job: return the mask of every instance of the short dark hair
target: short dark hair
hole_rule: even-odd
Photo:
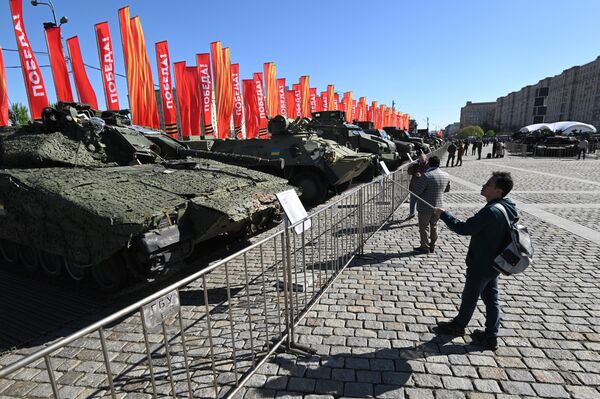
[[[428,160],[428,165],[432,167],[439,167],[440,165],[440,158],[437,156],[430,156]]]
[[[498,188],[502,190],[502,197],[505,197],[512,190],[513,186],[513,181],[510,172],[504,172],[499,171],[495,172],[492,172],[492,177],[494,178],[495,188]]]

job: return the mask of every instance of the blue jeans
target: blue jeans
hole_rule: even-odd
[[[409,214],[414,215],[415,213],[417,203],[417,199],[412,193],[410,196],[409,210]]]
[[[486,307],[486,312],[485,335],[491,337],[497,337],[500,323],[500,308],[498,294],[498,277],[482,276],[467,272],[466,280],[461,299],[461,303],[458,315],[454,318],[454,322],[464,329],[468,324],[476,308],[480,296]]]

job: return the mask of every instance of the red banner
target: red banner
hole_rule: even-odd
[[[191,135],[190,116],[190,99],[188,87],[186,80],[187,76],[186,71],[186,62],[175,62],[173,66],[177,92],[177,101],[180,117],[180,130],[184,140],[188,140]]]
[[[67,44],[69,52],[75,85],[79,102],[90,105],[93,109],[98,110],[98,105],[96,96],[92,86],[87,75],[82,57],[78,39],[79,37],[75,36],[67,39]]]
[[[67,68],[66,59],[63,50],[61,39],[61,34],[60,27],[45,27],[45,34],[48,51],[54,83],[58,101],[67,102],[73,102],[73,95]]]
[[[279,103],[279,113],[285,117],[287,118],[288,116],[288,108],[286,94],[285,82],[285,78],[281,78],[277,79],[277,84]]]
[[[233,111],[233,85],[231,79],[231,72],[230,53],[228,48],[223,49],[220,41],[211,43],[212,62],[214,78],[216,106],[218,126],[218,138],[231,138],[231,119]]]
[[[321,96],[316,96],[316,112],[320,112],[323,111],[323,101]]]
[[[201,117],[200,106],[201,102],[199,90],[199,85],[200,85],[198,73],[196,67],[192,67],[186,66],[186,75],[185,82],[187,85],[187,90],[189,98],[190,112],[190,127],[191,135],[197,137],[201,137]]]
[[[165,132],[174,138],[178,138],[177,119],[175,101],[172,88],[172,80],[170,66],[171,65],[167,41],[162,41],[155,43],[155,50],[157,61],[157,67],[159,79],[159,84],[160,90]]]
[[[0,126],[7,126],[9,122],[8,115],[9,106],[8,102],[8,98],[6,78],[6,74],[4,65],[2,48],[0,46]]]
[[[310,88],[310,98],[309,102],[310,106],[310,113],[317,112],[317,89],[315,88]],[[310,114],[309,117],[311,116]]]
[[[106,21],[95,25],[95,30],[100,61],[100,65],[107,110],[120,110],[115,75],[113,46],[108,24]]]
[[[301,109],[302,117],[310,117],[310,89],[309,76],[300,76],[300,85]]]
[[[160,123],[152,75],[144,37],[139,17],[130,18],[129,7],[119,8],[119,17],[128,86],[129,96],[129,103],[133,121],[134,124],[160,129]]]
[[[25,29],[22,12],[22,0],[10,0],[10,6],[12,17],[13,26],[15,33],[24,80],[30,108],[31,115],[33,119],[40,119],[43,109],[49,105],[47,94],[42,74],[33,51],[29,42]]]
[[[295,90],[286,90],[286,96],[288,107],[288,118],[296,118],[296,94]]]
[[[292,86],[294,93],[294,107],[295,113],[293,117],[298,118],[303,116],[302,109],[302,99],[301,88],[300,84],[293,84]]]
[[[351,109],[352,115],[351,119],[352,123],[356,118],[357,112],[357,100],[352,100],[352,104]]]
[[[343,98],[343,103],[344,107],[343,109],[346,113],[346,121],[351,124],[353,116],[352,107],[353,103],[352,96],[352,92],[345,92]]]
[[[272,117],[277,115],[281,113],[279,106],[279,94],[277,84],[276,71],[276,67],[273,62],[269,62],[264,64],[264,72],[266,93],[267,111],[268,115]]]
[[[376,117],[378,102],[376,101],[372,101],[371,107],[369,111],[368,120],[369,120],[374,123],[375,127],[378,128],[376,124]]]
[[[239,64],[231,64],[231,74],[232,78],[234,99],[233,116],[235,136],[238,140],[243,138],[242,130],[243,118],[243,106],[242,95],[241,82],[239,70]]]
[[[265,106],[264,90],[263,81],[263,77],[261,72],[253,73],[254,83],[255,83],[256,97],[258,107],[259,127],[258,134],[259,138],[267,138],[268,135],[267,126],[268,121]]]
[[[242,80],[244,102],[246,137],[249,139],[258,137],[259,125],[259,116],[258,103],[256,93],[256,89],[255,80]]]
[[[321,92],[322,107],[321,111],[325,111],[329,110],[329,93],[326,91],[325,91]]]
[[[328,85],[327,88],[327,110],[336,110],[335,98],[334,89],[334,85]]]
[[[212,81],[210,63],[210,56],[208,53],[196,54],[197,67],[200,83],[200,96],[202,111],[204,134],[205,138],[215,138],[212,117]]]

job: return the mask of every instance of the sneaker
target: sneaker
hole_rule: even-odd
[[[427,247],[415,247],[414,246],[413,251],[418,253],[421,254],[429,254],[429,248]]]
[[[436,334],[440,335],[459,336],[463,336],[465,333],[465,328],[458,326],[453,320],[448,322],[438,322],[436,327],[433,328],[433,330]]]
[[[497,337],[487,336],[484,331],[480,330],[475,330],[470,334],[474,344],[482,346],[493,351],[498,350],[498,344]]]
[[[435,245],[431,245],[433,246],[429,246],[429,251],[430,253],[434,253],[435,249]]]

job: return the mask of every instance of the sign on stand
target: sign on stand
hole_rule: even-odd
[[[276,194],[276,195],[287,217],[291,224],[299,222],[308,217],[308,215],[299,198],[294,189],[282,192]],[[311,219],[307,219],[301,224],[294,227],[297,234],[300,234],[311,227]]]
[[[386,176],[389,176],[391,173],[388,168],[384,161],[380,161],[380,165],[383,171]]]
[[[168,293],[154,301],[144,306],[143,307],[143,315],[148,328],[152,328],[159,325],[164,321],[177,315],[179,311],[180,305],[179,295],[177,289]]]

